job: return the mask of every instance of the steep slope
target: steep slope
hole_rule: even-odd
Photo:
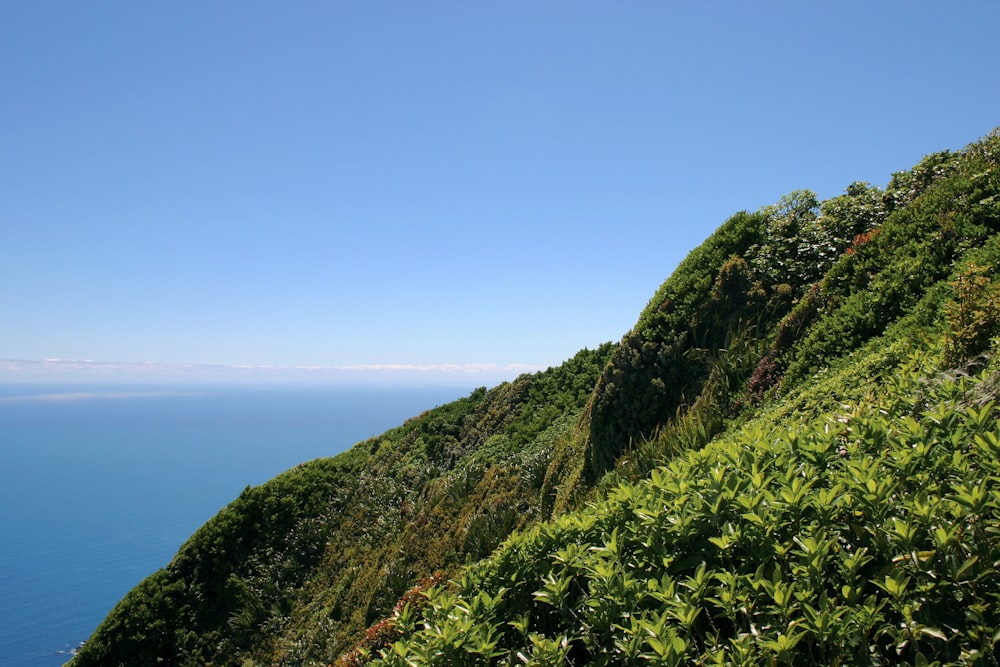
[[[936,153],[893,177],[885,190],[855,182],[842,196],[821,202],[808,191],[794,192],[768,208],[731,217],[669,277],[619,344],[583,351],[564,365],[437,408],[334,459],[311,462],[243,495],[191,538],[171,564],[128,594],[84,647],[73,665],[316,664],[384,659],[445,664],[628,664],[632,662],[892,662],[889,658],[963,660],[992,655],[998,497],[971,479],[993,479],[995,364],[978,381],[946,379],[991,349],[1000,328],[1000,299],[994,269],[1000,256],[1000,134],[994,133],[961,151]],[[905,532],[909,551],[884,535],[892,530]],[[514,530],[523,530],[489,555]]]
[[[757,370],[753,391],[762,393],[782,379],[792,385],[880,332],[915,305],[927,290],[947,276],[958,256],[983,243],[995,232],[997,203],[990,199],[997,185],[991,141],[959,153],[945,152],[928,156],[911,171],[896,174],[884,192],[865,184],[853,183],[843,195],[820,204],[810,192],[797,192],[753,215],[739,214],[728,221],[669,278],[615,352],[595,391],[590,428],[590,479],[596,479],[632,440],[642,439],[703,396],[707,389],[727,398]],[[746,363],[761,343],[771,348],[760,368]]]
[[[677,270],[614,354],[591,401],[590,475],[618,465],[600,480],[601,499],[511,537],[495,554],[395,611],[392,633],[349,657],[354,664],[458,664],[996,664],[1000,627],[1000,494],[993,488],[1000,477],[1000,363],[995,356],[1000,330],[1000,136],[996,132],[963,152],[931,155],[913,170],[895,175],[886,193],[855,187],[866,199],[836,202],[871,212],[842,252],[824,256],[820,271],[788,285],[795,301],[774,327],[727,327],[702,334],[715,344],[729,336],[725,350],[691,345],[706,317],[724,319],[731,310],[701,311],[725,279],[724,265],[751,268],[743,286],[765,281],[752,217],[737,216]],[[702,298],[681,304],[685,314],[671,318],[679,285],[701,290]],[[742,246],[744,254],[722,261],[724,253]],[[824,201],[815,222],[832,210]],[[788,243],[807,256],[809,245]],[[735,349],[742,361],[725,361]],[[794,276],[795,264],[780,263]]]
[[[509,532],[539,518],[539,492],[554,441],[574,427],[612,346],[592,350],[584,350],[560,366],[488,390],[479,389],[466,398],[429,411],[334,458],[307,462],[259,487],[248,489],[191,537],[168,566],[150,576],[120,602],[72,661],[73,666],[158,664],[190,665],[239,664],[245,660],[291,664],[332,661],[362,635],[366,627],[390,612],[397,599],[423,576],[438,570],[450,574],[460,565],[487,555]]]
[[[1000,496],[993,487],[1000,471],[1000,433],[996,405],[1000,381],[996,364],[974,379],[936,375],[933,359],[915,353],[883,379],[867,375],[868,389],[835,410],[806,417],[759,418],[700,449],[680,455],[639,483],[620,485],[594,505],[514,536],[491,557],[466,571],[456,584],[431,588],[420,615],[410,606],[397,611],[395,622],[404,639],[384,647],[380,665],[565,664],[835,665],[840,664],[995,664],[1000,588]],[[847,392],[864,364],[857,361],[825,386]]]

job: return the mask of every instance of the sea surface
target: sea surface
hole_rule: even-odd
[[[468,394],[470,387],[292,387],[22,386],[0,385],[0,650],[0,665],[7,667],[53,667],[64,664],[124,594],[152,572],[168,563],[182,543],[201,525],[249,485],[257,485],[302,462],[339,453],[355,443],[401,424],[408,417]]]

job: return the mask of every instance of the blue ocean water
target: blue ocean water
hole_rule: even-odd
[[[398,425],[409,417],[467,394],[470,389],[451,387],[146,387],[0,386],[0,664],[10,667],[55,667],[68,661],[72,649],[84,641],[121,597],[146,576],[167,563],[187,537],[248,485],[257,485],[303,461],[339,453],[359,441]]]

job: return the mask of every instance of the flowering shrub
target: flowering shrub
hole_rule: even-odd
[[[845,252],[849,255],[852,255],[860,248],[867,244],[881,232],[880,228],[875,228],[863,233],[857,234],[852,240],[850,245]]]

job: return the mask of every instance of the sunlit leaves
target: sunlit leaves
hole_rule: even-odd
[[[749,426],[701,451],[690,452],[653,471],[645,483],[622,486],[585,510],[519,536],[463,578],[457,594],[475,599],[494,582],[506,581],[511,590],[487,613],[450,602],[447,615],[427,617],[433,629],[460,610],[454,623],[467,637],[480,637],[503,664],[547,664],[560,659],[592,664],[764,664],[973,661],[993,651],[992,638],[1000,621],[991,602],[1000,597],[1000,575],[984,564],[1000,561],[1000,498],[993,490],[1000,468],[995,452],[998,414],[990,402],[968,402],[979,383],[963,380],[960,391],[947,379],[929,387],[919,374],[897,384],[876,404],[861,410],[841,405],[840,417],[799,422],[780,427]],[[411,637],[408,653],[445,665],[428,653],[437,640],[420,631]],[[476,628],[478,623],[494,629],[492,634]],[[514,558],[514,554],[535,554],[535,558]]]

